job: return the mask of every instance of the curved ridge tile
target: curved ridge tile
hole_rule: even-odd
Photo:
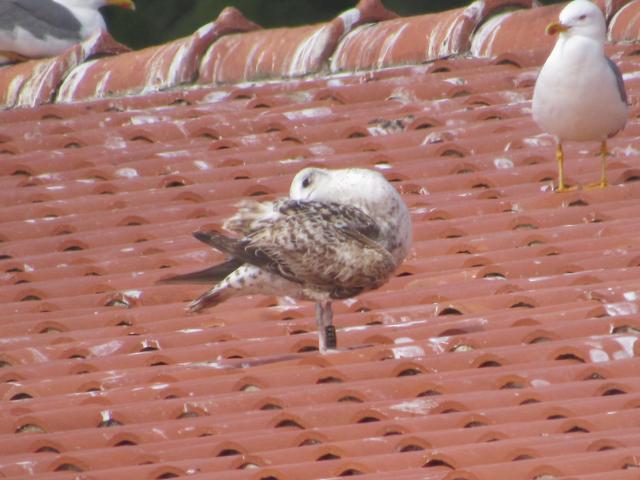
[[[534,5],[532,9],[499,12],[487,18],[474,34],[471,44],[471,52],[474,56],[483,57],[494,57],[515,52],[523,53],[532,50],[538,51],[545,56],[552,48],[556,40],[553,36],[545,35],[545,28],[551,21],[556,21],[559,13],[566,4],[557,4],[546,6],[538,6]],[[608,18],[612,18],[610,26],[614,25],[614,20],[625,10],[624,18],[628,18],[629,14],[628,8],[622,6],[630,0],[602,0],[596,2]],[[623,21],[616,31],[625,29],[627,22]],[[638,37],[634,34],[633,39]],[[610,32],[610,37],[614,34]]]
[[[364,25],[347,35],[341,42],[331,60],[331,72],[353,71],[397,65],[422,63],[466,52],[470,49],[472,32],[483,22],[486,17],[498,10],[516,5],[526,8],[532,4],[526,0],[514,2],[503,0],[482,1],[478,0],[466,7],[433,14],[400,18],[386,21],[373,25]]]
[[[193,34],[166,44],[95,61],[81,66],[72,71],[59,90],[57,101],[63,103],[122,95],[135,92],[144,93],[164,89],[185,83],[193,83],[197,77],[200,61],[208,47],[220,37],[229,33],[255,30],[258,26],[248,20],[235,8],[225,8],[216,20],[201,27]]]
[[[595,0],[595,3],[599,5],[605,16],[607,23],[611,21],[614,15],[616,15],[619,10],[629,3],[632,3],[636,0]]]
[[[488,18],[474,34],[471,44],[471,52],[474,56],[483,57],[491,57],[510,52],[517,52],[538,49],[546,51],[550,51],[555,42],[555,38],[545,35],[545,28],[552,21],[556,20],[563,5],[557,4],[524,10],[510,11],[499,13]]]
[[[635,0],[628,3],[618,10],[610,20],[608,34],[608,39],[613,42],[630,41],[635,41],[639,39],[640,19],[640,0]]]
[[[280,28],[227,36],[214,43],[205,56],[200,67],[199,83],[232,83],[269,78],[283,78],[296,77],[319,72],[326,69],[329,58],[342,37],[353,29],[365,22],[380,21],[396,15],[385,9],[379,0],[361,0],[356,7],[346,11],[328,23],[290,28]]]
[[[72,47],[59,56],[47,59],[35,60],[8,67],[0,68],[0,106],[7,107],[31,107],[53,101],[57,90],[69,73],[88,59],[95,56],[114,55],[129,51],[127,47],[115,41],[108,32],[101,31],[96,33],[84,42]]]

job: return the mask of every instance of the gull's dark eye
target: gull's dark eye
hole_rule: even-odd
[[[303,188],[307,188],[311,183],[311,181],[310,177],[305,177],[302,182],[302,186]]]
[[[583,14],[579,16],[578,19],[581,20],[585,20],[587,17],[587,15],[585,14]]]

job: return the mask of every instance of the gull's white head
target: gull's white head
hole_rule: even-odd
[[[572,0],[561,12],[559,16],[559,22],[554,22],[548,25],[546,29],[547,34],[552,35],[559,33],[564,36],[583,36],[604,43],[606,36],[606,23],[600,8],[589,0]]]
[[[300,200],[327,201],[363,207],[362,202],[372,204],[379,200],[384,200],[385,198],[399,196],[382,174],[373,170],[358,168],[352,168],[332,170],[312,167],[301,170],[294,178],[290,188],[290,198]]]
[[[381,244],[388,249],[398,265],[405,257],[411,245],[412,229],[409,210],[399,194],[381,173],[370,169],[354,168],[339,169],[333,170],[318,168],[304,168],[294,177],[290,189],[290,199],[324,202],[333,202],[358,208],[371,217],[377,223],[381,230]]]

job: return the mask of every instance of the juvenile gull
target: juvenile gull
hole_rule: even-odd
[[[412,230],[409,212],[401,197],[379,172],[356,168],[334,170],[306,167],[296,175],[290,187],[290,197],[270,202],[248,202],[241,204],[237,213],[225,222],[224,229],[243,235],[237,239],[217,232],[197,232],[193,235],[199,240],[229,255],[226,261],[207,269],[166,279],[162,283],[216,283],[213,287],[189,304],[188,311],[195,312],[216,305],[235,295],[262,293],[315,301],[320,352],[336,348],[337,342],[331,304],[332,300],[349,298],[384,285],[410,249]]]
[[[105,22],[98,9],[104,6],[113,5],[131,9],[135,8],[132,0],[0,0],[0,57],[13,61],[53,56],[58,55],[73,45],[86,39],[97,30],[106,30]]]
[[[600,181],[592,186],[604,188],[607,184],[606,171],[607,139],[624,128],[627,118],[627,97],[622,77],[618,68],[603,52],[606,35],[606,24],[601,10],[588,0],[574,0],[561,11],[558,21],[548,25],[546,31],[550,36],[559,32],[559,38],[541,71],[534,89],[532,104],[534,121],[545,131],[555,136],[557,144],[556,156],[558,164],[558,191],[570,190],[564,182],[564,154],[562,146],[564,141],[600,141],[601,169]]]

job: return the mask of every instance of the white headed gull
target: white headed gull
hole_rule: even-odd
[[[604,17],[599,7],[587,0],[573,0],[560,12],[559,21],[548,25],[546,32],[551,35],[559,33],[557,42],[541,70],[534,89],[532,104],[534,121],[545,131],[555,136],[557,142],[558,182],[557,191],[565,191],[569,189],[564,180],[564,155],[562,145],[564,141],[600,141],[601,169],[600,181],[593,186],[605,187],[607,183],[606,173],[607,139],[624,128],[627,118],[627,98],[622,77],[618,68],[603,52],[606,35],[606,25]]]

